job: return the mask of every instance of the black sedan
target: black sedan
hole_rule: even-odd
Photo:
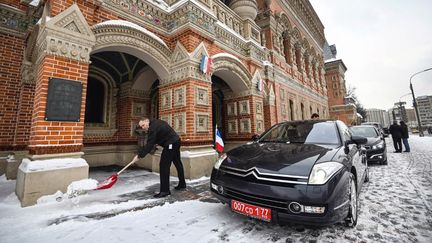
[[[276,125],[271,128],[255,141],[234,149],[220,156],[214,167],[211,177],[211,192],[223,203],[227,203],[234,212],[267,221],[277,222],[281,224],[290,223],[309,225],[326,225],[343,222],[350,227],[356,226],[358,211],[358,194],[364,182],[368,180],[367,162],[358,145],[366,143],[366,138],[362,137],[352,136],[350,129],[341,121],[310,120],[310,121],[285,122]]]
[[[374,126],[368,125],[362,125],[356,126],[351,127],[353,135],[362,136],[366,137],[368,141],[366,145],[365,145],[367,157],[368,162],[376,162],[387,165],[387,156],[386,143],[384,138]]]

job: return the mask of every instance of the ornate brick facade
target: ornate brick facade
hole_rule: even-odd
[[[91,166],[93,156],[108,146],[113,149],[111,160],[105,164],[123,163],[132,155],[136,139],[131,130],[142,115],[157,117],[170,123],[181,136],[185,150],[208,148],[206,153],[197,154],[196,158],[211,155],[215,124],[220,128],[228,147],[250,139],[253,134],[262,132],[277,122],[289,120],[309,119],[312,113],[319,113],[322,118],[329,118],[329,110],[322,48],[325,42],[323,26],[308,0],[280,1],[249,0],[245,1],[196,0],[182,1],[167,1],[156,4],[152,1],[110,0],[73,1],[69,0],[46,0],[33,7],[28,1],[1,1],[0,8],[4,21],[0,24],[0,35],[6,45],[0,46],[2,79],[0,91],[0,149],[3,154],[29,150],[30,156],[65,154],[83,155]],[[82,83],[81,113],[78,121],[50,121],[46,119],[49,78],[60,78]],[[210,75],[200,71],[199,66],[202,55],[212,57]],[[262,81],[263,90],[256,88]],[[100,102],[95,107],[92,102]]]

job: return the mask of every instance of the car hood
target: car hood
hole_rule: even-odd
[[[283,143],[253,143],[238,147],[227,153],[228,157],[222,165],[242,170],[248,170],[255,167],[259,172],[266,173],[280,174],[300,176],[308,176],[314,164],[318,162],[331,161],[335,154],[341,147],[337,145],[324,145],[302,144],[293,143],[289,144]]]
[[[367,137],[367,141],[366,145],[371,146],[379,142],[380,140],[381,142],[381,138],[379,137]]]

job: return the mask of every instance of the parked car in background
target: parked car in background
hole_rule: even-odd
[[[374,122],[364,122],[360,124],[363,125],[371,125],[375,127],[379,132],[381,135],[382,133],[384,137],[388,137],[389,133],[390,132],[387,132],[387,136],[385,133],[382,125],[380,124],[382,123]]]
[[[367,158],[368,162],[377,162],[381,164],[387,164],[387,156],[386,143],[384,138],[382,134],[377,130],[375,126],[369,125],[360,125],[351,127],[353,135],[366,137],[368,141],[365,146],[366,150]]]
[[[368,142],[365,137],[353,136],[350,129],[341,121],[311,120],[304,121],[285,122],[275,125],[254,141],[234,149],[220,156],[215,165],[211,177],[211,192],[223,203],[228,204],[232,211],[262,220],[280,223],[293,223],[309,225],[328,225],[343,221],[348,227],[356,226],[358,213],[358,196],[364,181],[369,181],[367,161],[360,145]]]

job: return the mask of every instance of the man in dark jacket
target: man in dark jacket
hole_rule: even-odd
[[[147,143],[144,147],[140,147],[137,154],[134,159],[137,160],[145,157],[153,148],[157,144],[163,147],[160,162],[160,192],[153,196],[157,198],[164,197],[170,195],[169,182],[170,170],[171,162],[173,162],[177,170],[179,180],[179,184],[174,188],[177,190],[183,190],[186,188],[186,184],[184,176],[184,171],[180,156],[180,149],[181,143],[180,138],[170,125],[164,121],[156,119],[150,119],[146,117],[139,120],[139,125],[144,131],[148,132],[148,138]]]
[[[410,152],[410,147],[408,141],[409,136],[408,132],[408,128],[404,121],[400,121],[400,125],[402,130],[402,141],[404,145],[405,149],[404,153],[405,152]]]
[[[389,131],[392,136],[394,148],[396,153],[401,153],[402,151],[402,145],[401,141],[402,135],[402,128],[397,123],[397,121],[393,121],[393,124],[390,126]]]

